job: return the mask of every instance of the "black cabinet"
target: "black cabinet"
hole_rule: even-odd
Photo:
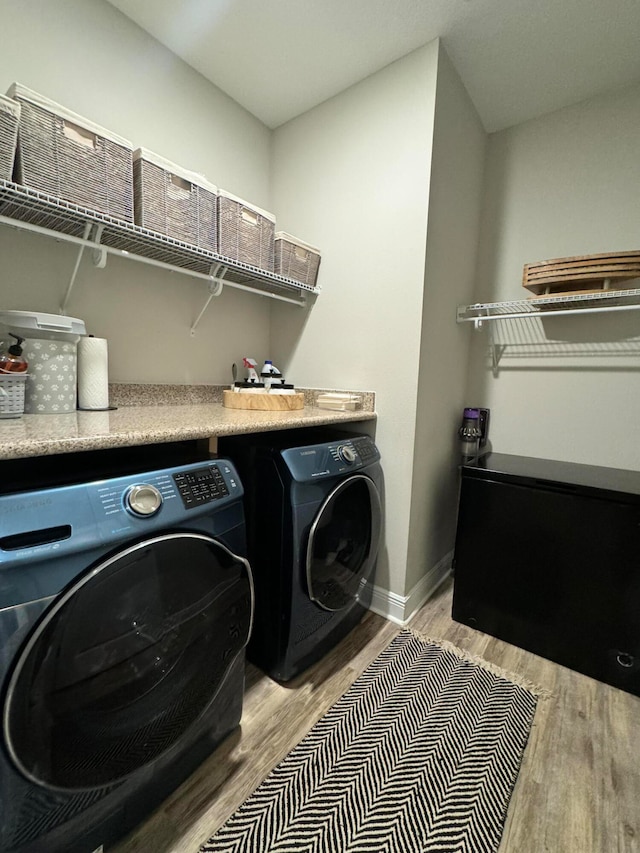
[[[640,696],[640,473],[493,453],[462,467],[454,566],[453,618],[532,652]]]

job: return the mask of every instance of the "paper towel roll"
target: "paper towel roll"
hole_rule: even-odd
[[[109,404],[108,381],[108,353],[107,340],[91,336],[81,337],[78,343],[77,357],[78,363],[78,405],[79,409],[102,410],[108,409]]]

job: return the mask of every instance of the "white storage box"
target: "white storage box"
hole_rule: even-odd
[[[14,83],[7,94],[20,103],[21,109],[16,160],[16,174],[18,182],[47,194],[68,200],[78,205],[127,221],[133,222],[133,192],[132,143],[20,84]]]
[[[24,413],[25,390],[25,386],[28,376],[26,373],[14,373],[0,374],[0,419],[15,418],[19,417]]]
[[[23,355],[28,364],[28,373],[24,395],[24,412],[34,414],[59,414],[75,411],[77,406],[77,343],[81,335],[86,334],[84,322],[75,318],[24,311],[0,311],[0,339],[5,339],[7,333],[11,332],[24,338]]]
[[[0,94],[0,180],[11,180],[12,176],[20,114],[21,109],[19,103]]]
[[[134,212],[136,224],[148,229],[213,252],[217,252],[217,187],[207,182],[205,178],[181,167],[141,147],[133,153],[134,195]]]
[[[340,392],[326,392],[318,394],[316,402],[317,407],[325,409],[340,411],[353,411],[362,408],[362,399],[360,395]]]
[[[274,272],[274,260],[275,216],[223,190],[219,190],[218,201],[218,252],[227,258]]]
[[[284,232],[275,232],[275,256],[274,271],[278,274],[295,280],[312,287],[316,284],[321,255],[319,250]]]

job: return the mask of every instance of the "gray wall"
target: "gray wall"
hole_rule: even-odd
[[[567,108],[489,137],[477,297],[477,301],[522,300],[529,293],[522,286],[523,264],[552,258],[604,252],[637,250],[640,245],[640,205],[637,198],[640,181],[640,85]],[[499,322],[499,335],[515,342],[506,349],[497,378],[487,367],[485,355],[486,333],[474,333],[467,397],[473,404],[490,406],[492,446],[502,452],[640,470],[640,456],[634,428],[640,421],[640,311],[621,313],[549,318],[538,325],[525,321]]]
[[[270,202],[269,171],[271,133],[265,126],[103,0],[8,0],[2,7],[3,46],[0,55],[0,91],[4,92],[16,80],[112,131],[191,170],[204,174],[211,182],[268,210]],[[207,297],[206,283],[110,256],[105,270],[94,269],[89,257],[84,257],[66,314],[83,319],[90,333],[109,339],[110,378],[114,381],[216,384],[231,381],[231,363],[246,355],[267,357],[269,349],[269,300],[227,289],[212,302],[193,338],[188,334]],[[76,250],[67,245],[2,227],[0,231],[0,308],[58,312],[75,262]]]
[[[450,564],[436,568],[454,545],[459,459],[457,437],[463,407],[474,403],[465,399],[464,392],[471,331],[455,324],[456,307],[471,300],[474,289],[486,135],[473,105],[446,53],[441,50],[438,64],[435,121],[429,204],[429,213],[419,362],[418,401],[416,419],[409,541],[405,595],[422,582],[426,594]],[[428,578],[435,568],[435,577]]]
[[[330,376],[334,388],[374,388],[379,417],[375,436],[382,453],[386,484],[386,546],[379,562],[377,584],[401,595],[404,590],[412,477],[429,187],[438,47],[434,41],[274,131],[273,197],[286,231],[300,225],[299,237],[322,248],[321,273],[324,291],[304,318],[284,304],[272,306],[272,338],[276,362],[297,384],[322,387]]]

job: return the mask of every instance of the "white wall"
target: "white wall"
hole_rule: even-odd
[[[431,170],[427,247],[419,363],[419,373],[408,555],[405,594],[409,594],[453,550],[457,504],[459,455],[457,437],[463,407],[470,404],[464,396],[471,331],[455,324],[456,306],[471,300],[475,283],[476,255],[482,198],[482,185],[486,136],[476,111],[457,73],[445,52],[441,49],[438,64],[433,151]],[[440,579],[436,570],[435,583]]]
[[[4,92],[16,80],[122,136],[185,167],[205,174],[213,183],[270,210],[269,164],[271,131],[103,0],[5,0],[2,7],[2,49],[0,53],[0,91]],[[84,319],[89,332],[109,339],[110,377],[113,381],[220,384],[231,380],[231,363],[246,355],[265,356],[269,348],[269,300],[228,288],[212,302],[193,339],[188,332],[206,299],[206,283],[111,257],[105,270],[96,270],[85,257],[66,314]],[[70,247],[0,226],[0,307],[57,313],[75,261],[76,250]]]
[[[640,85],[565,109],[489,137],[477,301],[523,299],[528,294],[521,286],[523,265],[545,259],[611,251],[638,250],[640,233],[638,130],[640,126]],[[550,356],[544,347],[534,346],[544,357],[514,358],[520,347],[509,347],[495,378],[485,365],[484,334],[475,333],[466,398],[473,404],[491,407],[491,438],[495,451],[639,470],[640,458],[635,427],[640,421],[640,356],[626,351],[629,336],[640,335],[638,311],[620,314],[548,319],[543,334],[577,351],[578,355]],[[540,337],[540,332],[523,323],[510,327],[509,335],[523,342]],[[588,354],[612,343],[620,350],[618,355],[594,357]]]
[[[431,153],[438,43],[430,43],[275,131],[272,179],[274,204],[278,212],[279,226],[323,250],[319,279],[325,289],[310,312],[280,304],[272,307],[273,360],[297,385],[326,387],[328,379],[335,388],[370,388],[375,390],[378,419],[376,439],[382,454],[386,483],[386,550],[379,562],[377,584],[400,594],[404,591],[412,474]]]

